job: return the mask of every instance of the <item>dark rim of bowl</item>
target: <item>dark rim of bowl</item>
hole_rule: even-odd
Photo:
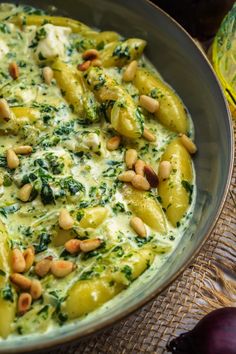
[[[154,9],[158,9],[164,16],[168,17],[170,21],[176,25],[180,31],[184,32],[185,34],[199,52],[206,62],[215,79],[222,94],[227,114],[230,131],[230,142],[231,146],[230,159],[230,164],[228,172],[228,176],[221,202],[214,219],[201,243],[193,252],[186,263],[173,275],[171,279],[166,282],[160,287],[154,291],[148,296],[141,300],[124,312],[111,318],[101,325],[97,325],[84,333],[66,334],[60,338],[50,339],[45,342],[38,344],[30,344],[29,346],[18,348],[18,350],[14,349],[7,349],[2,352],[0,348],[0,353],[6,354],[9,353],[25,353],[35,351],[35,352],[52,348],[62,344],[64,345],[81,340],[94,334],[100,332],[110,326],[113,325],[127,317],[145,305],[163,292],[175,281],[192,262],[210,236],[220,216],[227,197],[228,192],[233,171],[234,151],[234,138],[231,114],[219,80],[204,52],[199,47],[189,33],[173,18],[150,0],[145,0],[145,2],[152,6]]]

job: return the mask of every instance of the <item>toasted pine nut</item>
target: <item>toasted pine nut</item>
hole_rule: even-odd
[[[132,180],[131,183],[133,186],[135,188],[139,190],[144,190],[146,191],[150,189],[150,185],[146,178],[140,175],[136,175]]]
[[[95,59],[91,61],[91,65],[97,67],[101,67],[102,65],[102,61],[99,59]]]
[[[0,118],[7,122],[8,121],[10,120],[12,115],[8,104],[6,100],[4,99],[0,99]]]
[[[160,180],[165,180],[169,178],[172,167],[170,162],[168,161],[161,161],[159,165],[159,172],[158,177],[159,175]]]
[[[28,155],[28,154],[32,153],[33,149],[32,146],[28,146],[27,145],[23,146],[20,146],[16,147],[13,149],[16,154],[24,155]]]
[[[64,230],[69,230],[73,227],[74,223],[74,219],[72,218],[70,214],[67,210],[68,209],[63,209],[60,211],[59,218],[59,226]]]
[[[81,251],[86,253],[87,252],[94,250],[100,246],[101,244],[101,240],[98,238],[94,239],[90,239],[81,241],[80,246]]]
[[[32,267],[35,257],[34,247],[33,246],[28,248],[24,251],[23,255],[25,260],[25,265],[26,263],[25,269],[24,271],[26,272]]]
[[[132,170],[128,170],[130,171],[126,171],[122,173],[118,176],[118,180],[119,180],[123,182],[131,182],[135,175],[136,175],[134,171]]]
[[[31,286],[31,280],[23,275],[18,273],[12,273],[14,274],[10,275],[10,280],[21,289],[24,290],[28,290]]]
[[[82,63],[77,66],[77,69],[81,71],[85,71],[90,67],[91,63],[91,62],[92,61],[88,60]]]
[[[26,312],[30,309],[32,301],[32,298],[30,294],[26,293],[21,293],[18,299],[18,304],[17,309],[18,307],[18,313],[23,315]]]
[[[82,55],[82,58],[85,60],[94,60],[98,58],[99,56],[99,52],[95,49],[90,49],[86,50]]]
[[[16,169],[19,165],[20,163],[19,159],[13,149],[8,149],[6,155],[7,160],[7,164],[8,168],[12,169]]]
[[[192,154],[196,153],[197,149],[197,148],[193,141],[188,137],[184,134],[180,134],[180,140],[181,142],[188,151],[191,155]]]
[[[18,197],[21,201],[25,202],[29,201],[30,197],[33,187],[30,183],[25,184],[19,191],[18,196]]]
[[[33,279],[31,285],[30,289],[30,293],[32,297],[32,299],[36,300],[41,297],[42,293],[42,286],[40,281],[35,279]]]
[[[67,251],[71,254],[74,254],[79,252],[80,250],[80,245],[81,241],[77,239],[72,239],[68,241],[67,241],[64,246]]]
[[[107,142],[106,146],[109,151],[112,151],[118,149],[121,142],[121,137],[119,136],[114,136],[110,138]]]
[[[19,76],[20,75],[19,68],[16,62],[13,62],[9,64],[9,69],[8,67],[9,73],[14,80],[16,80]]]
[[[136,174],[143,176],[144,176],[144,171],[145,163],[144,161],[139,159],[140,160],[137,160],[134,167]]]
[[[152,142],[156,141],[156,138],[154,134],[146,128],[144,128],[143,136],[147,141]]]
[[[35,266],[35,272],[38,276],[43,277],[47,275],[50,270],[52,261],[52,258],[48,258],[50,257],[46,258],[45,258],[38,262]]]
[[[146,237],[147,235],[146,229],[144,224],[142,220],[140,218],[136,217],[132,217],[130,221],[130,225],[137,234],[141,237]]]
[[[138,65],[136,60],[133,60],[133,61],[129,63],[129,64],[126,68],[123,74],[123,80],[127,82],[132,81],[134,79],[137,69],[137,67]]]
[[[54,75],[53,70],[49,67],[47,66],[43,68],[43,73],[42,71],[44,82],[48,85],[50,85]]]
[[[132,169],[133,168],[135,163],[136,163],[138,155],[136,150],[134,149],[128,149],[125,154],[125,161],[128,168],[128,169]]]
[[[18,249],[13,249],[12,254],[12,266],[13,272],[20,273],[24,272],[26,267],[26,264],[25,259],[22,252]]]
[[[60,260],[54,260],[56,261],[52,261],[51,268],[51,272],[55,277],[62,278],[66,276],[72,272],[74,268],[74,264],[70,261]]]
[[[144,168],[144,173],[149,183],[152,188],[156,188],[158,186],[158,182],[159,182],[157,174],[155,172],[151,166],[147,165],[145,165]]]
[[[151,113],[155,113],[158,110],[159,106],[159,102],[155,99],[146,95],[141,95],[140,98],[140,105],[144,108],[149,112]]]

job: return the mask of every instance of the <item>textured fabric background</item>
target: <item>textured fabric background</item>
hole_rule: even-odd
[[[218,296],[215,301],[211,298],[212,288],[214,294],[214,286],[219,280],[214,269],[215,262],[224,264],[228,270],[229,269],[236,274],[236,188],[236,165],[234,162],[234,171],[230,188],[225,205],[220,218],[215,228],[210,237],[203,247],[200,253],[193,263],[163,294],[159,296],[153,301],[125,320],[98,334],[75,345],[64,346],[56,350],[50,350],[49,354],[79,354],[106,353],[121,354],[153,353],[162,354],[167,353],[166,344],[169,340],[177,335],[190,329],[194,326],[204,313],[209,312],[215,305],[220,307],[225,305],[224,297]],[[204,295],[209,298],[210,303],[205,306],[201,299]]]

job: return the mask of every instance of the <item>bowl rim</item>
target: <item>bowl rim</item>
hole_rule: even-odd
[[[55,338],[46,340],[45,342],[33,344],[26,342],[26,345],[19,348],[0,349],[0,354],[10,354],[36,352],[43,350],[53,349],[60,345],[66,345],[74,343],[92,336],[94,334],[103,331],[107,328],[115,325],[143,307],[153,300],[156,297],[165,291],[190,265],[199,253],[205,243],[209,238],[215,226],[219,219],[227,198],[228,193],[233,172],[234,154],[235,156],[234,148],[235,146],[233,125],[231,117],[231,113],[220,82],[209,60],[203,51],[199,47],[192,36],[171,16],[150,0],[143,0],[148,4],[152,6],[156,11],[156,9],[166,17],[182,32],[184,32],[185,36],[189,39],[205,61],[209,69],[214,77],[222,96],[226,108],[230,134],[230,140],[229,142],[231,147],[230,156],[230,161],[227,178],[221,201],[216,213],[214,220],[209,227],[207,232],[196,249],[194,249],[186,262],[169,280],[164,282],[162,286],[161,286],[143,299],[140,300],[125,311],[109,319],[104,324],[98,324],[83,332],[69,333],[61,336],[61,338],[57,336]]]

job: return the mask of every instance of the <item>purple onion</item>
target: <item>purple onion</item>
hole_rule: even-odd
[[[169,352],[177,354],[236,354],[236,307],[225,307],[213,311],[200,320],[196,326],[190,331],[182,334],[178,337],[170,341],[170,343],[166,346]]]

